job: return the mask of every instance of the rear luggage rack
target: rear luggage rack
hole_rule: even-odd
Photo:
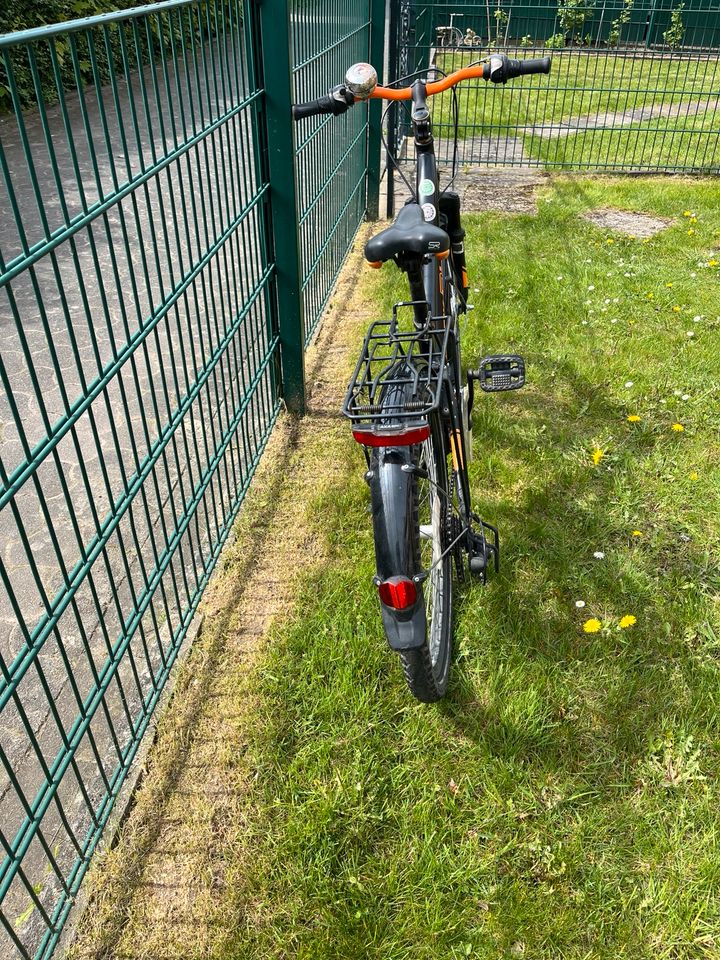
[[[440,402],[450,325],[447,317],[430,317],[428,304],[420,301],[395,304],[391,321],[376,321],[370,327],[364,341],[361,354],[348,388],[341,412],[352,421],[353,431],[371,431],[377,434],[406,432],[426,424],[429,414],[439,406]],[[408,330],[399,330],[398,309],[425,306],[428,317],[424,325]]]

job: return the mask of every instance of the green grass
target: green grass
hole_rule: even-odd
[[[625,164],[628,169],[651,165],[670,168],[688,166],[700,171],[717,172],[720,167],[720,137],[718,116],[711,111],[693,117],[661,118],[612,130],[598,130],[545,139],[535,136],[525,136],[523,141],[526,154],[530,157],[544,160],[556,167],[575,168],[580,165],[594,166]]]
[[[355,466],[314,503],[318,531],[330,542],[330,561],[305,582],[303,604],[293,623],[280,628],[252,683],[260,686],[246,760],[254,774],[244,845],[230,865],[226,913],[251,918],[220,952],[223,957],[381,958],[387,960],[451,957],[717,958],[720,947],[720,815],[718,709],[720,703],[719,522],[720,330],[717,252],[720,227],[720,193],[714,183],[558,180],[541,203],[538,217],[491,214],[467,218],[474,304],[465,333],[465,357],[474,360],[484,351],[521,350],[530,362],[527,391],[477,401],[472,484],[479,511],[502,529],[503,571],[486,589],[473,585],[458,593],[456,616],[457,653],[451,689],[443,704],[427,708],[409,699],[395,657],[384,645],[373,588],[372,544],[360,453],[349,439],[327,455]],[[607,205],[674,217],[673,226],[647,244],[598,231],[577,214]],[[374,282],[379,310],[386,313],[402,287],[387,268]],[[581,625],[590,616],[603,620],[603,631],[586,635]],[[637,626],[619,631],[618,619],[630,613]],[[605,452],[597,467],[590,456],[596,446]]]
[[[592,130],[555,138],[541,138],[527,128],[586,117],[591,120],[605,113],[624,113],[647,106],[676,105],[716,100],[720,89],[720,65],[717,60],[668,60],[656,58],[624,58],[609,54],[588,55],[582,52],[555,54],[551,74],[513,81],[505,86],[493,86],[480,81],[462,84],[457,89],[459,104],[459,139],[495,137],[505,135],[521,137],[528,156],[558,165],[598,165],[622,163],[635,165],[686,166],[709,170],[717,166],[718,120],[713,111],[691,117],[660,117],[608,131]],[[450,95],[446,93],[433,102],[435,127],[442,136],[448,136],[452,122]],[[447,73],[471,62],[470,53],[439,54],[436,64]],[[511,57],[539,56],[541,51],[510,50]]]

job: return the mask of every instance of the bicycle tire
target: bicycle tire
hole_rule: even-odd
[[[426,635],[424,644],[417,648],[398,652],[406,682],[413,696],[421,702],[435,702],[444,696],[448,684],[452,651],[452,551],[447,552],[447,515],[449,490],[447,453],[444,430],[437,414],[431,418],[431,435],[418,449],[418,466],[428,474],[428,480],[416,474],[413,495],[413,513],[410,534],[417,570],[430,570],[423,585],[426,607]]]

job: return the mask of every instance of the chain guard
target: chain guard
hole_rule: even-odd
[[[466,578],[465,559],[465,552],[462,534],[465,527],[453,506],[456,480],[454,472],[450,478],[445,524],[446,544],[450,545],[457,540],[452,552],[459,582],[464,582]]]

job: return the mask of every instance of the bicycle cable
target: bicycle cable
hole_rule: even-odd
[[[459,104],[456,87],[452,86],[453,145],[451,171],[451,178],[442,190],[448,191],[459,174],[458,157],[459,123]],[[406,186],[411,197],[417,202],[417,194],[404,173],[396,156],[390,152],[384,132],[385,121],[393,104],[391,101],[385,109],[381,119],[381,141],[386,154],[401,177]],[[428,71],[424,69],[406,75],[388,83],[389,88],[411,79],[426,75]],[[467,67],[473,67],[487,62],[491,57],[484,57],[470,63]],[[431,67],[434,73],[446,77],[447,73],[438,67]],[[442,192],[438,182],[438,193]]]
[[[391,161],[407,187],[410,195],[417,203],[417,194],[402,170],[396,157],[390,151],[384,132],[385,121],[394,103],[390,102],[383,112],[381,119],[381,141],[386,154]],[[419,70],[396,79],[388,83],[388,87],[402,83],[410,79],[416,78],[427,74],[427,70]],[[433,69],[436,73],[446,77],[447,73],[440,68],[434,67]],[[403,105],[404,110],[408,108]]]
[[[458,148],[459,126],[459,104],[455,87],[452,90],[453,99],[452,103],[453,117],[453,149],[451,169],[451,179],[442,190],[446,191],[449,190],[458,175]],[[438,182],[438,191],[441,192],[440,187]]]
[[[392,163],[407,187],[411,197],[417,201],[416,191],[411,185],[401,168],[397,159],[390,150],[383,130],[386,118],[390,110],[394,104],[391,101],[385,109],[381,119],[381,141],[387,156]]]

